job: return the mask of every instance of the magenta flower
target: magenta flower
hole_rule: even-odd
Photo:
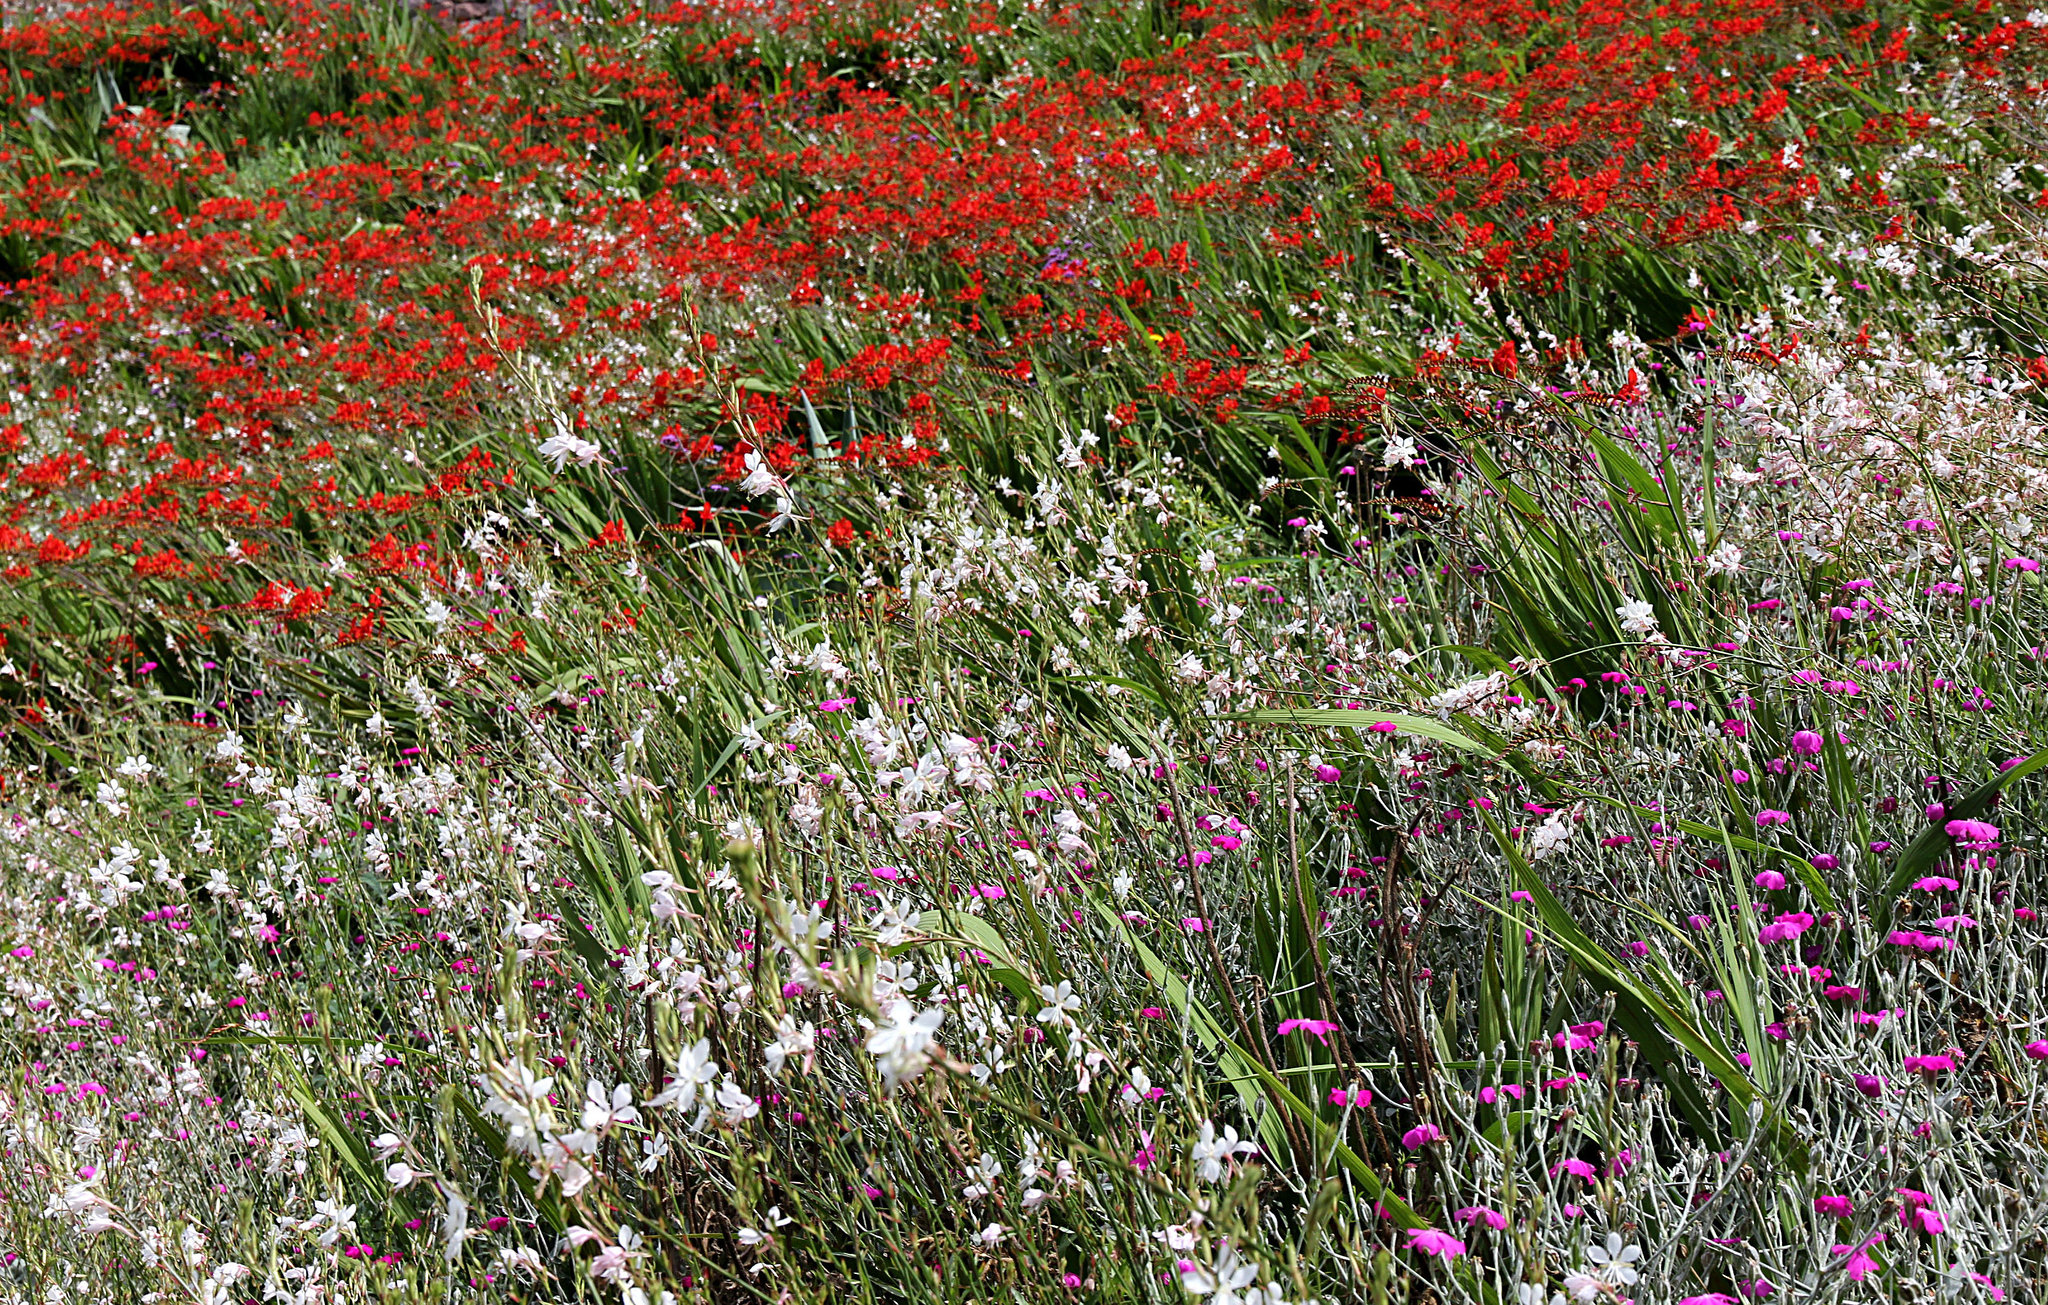
[[[1465,1243],[1442,1231],[1426,1228],[1407,1229],[1409,1248],[1430,1255],[1439,1256],[1447,1261],[1463,1255],[1466,1250]]]
[[[1328,1099],[1330,1104],[1339,1106],[1362,1107],[1370,1104],[1373,1096],[1369,1090],[1357,1086],[1349,1089],[1337,1088],[1331,1090]]]
[[[1496,1231],[1504,1230],[1508,1222],[1505,1215],[1490,1208],[1473,1206],[1458,1209],[1453,1216],[1456,1220],[1472,1224],[1483,1222],[1490,1228]]]
[[[1927,876],[1915,881],[1913,887],[1917,890],[1932,892],[1950,891],[1949,892],[1959,891],[1959,883],[1955,879],[1942,876]]]
[[[1875,1099],[1881,1097],[1883,1093],[1883,1080],[1878,1076],[1859,1074],[1853,1074],[1852,1078],[1856,1089],[1867,1097]]]
[[[1868,1253],[1870,1247],[1887,1239],[1884,1233],[1874,1234],[1857,1245],[1838,1244],[1831,1246],[1831,1253],[1838,1256],[1846,1256],[1844,1267],[1851,1281],[1860,1283],[1870,1271],[1878,1267],[1876,1260]]]
[[[1774,870],[1765,870],[1755,876],[1753,882],[1757,888],[1768,891],[1783,890],[1786,886],[1787,881],[1782,873]]]
[[[1680,1305],[1741,1305],[1736,1298],[1725,1293],[1715,1292],[1681,1299]]]
[[[2048,1060],[2048,1040],[2036,1040],[2025,1045],[2023,1049],[2026,1055],[2030,1058],[2038,1060]]]
[[[1442,1137],[1441,1130],[1431,1123],[1422,1123],[1404,1133],[1401,1140],[1404,1146],[1411,1151],[1419,1150],[1424,1146]]]
[[[1980,850],[1994,850],[1998,846],[2001,832],[1999,827],[1982,821],[1959,819],[1946,822],[1943,831],[1964,847]]]
[[[1815,923],[1815,918],[1808,912],[1789,912],[1781,914],[1770,924],[1763,927],[1759,933],[1760,940],[1766,943],[1795,940]]]
[[[1947,1054],[1935,1053],[1934,1054],[1910,1055],[1904,1057],[1903,1068],[1907,1073],[1918,1072],[1930,1079],[1940,1072],[1956,1070],[1956,1064],[1953,1058]]]
[[[1341,777],[1342,773],[1340,769],[1332,765],[1324,764],[1316,767],[1314,771],[1315,779],[1324,784],[1335,784]]]
[[[1803,730],[1792,734],[1790,742],[1791,750],[1797,754],[1808,756],[1816,755],[1823,751],[1824,741],[1819,733],[1809,730]]]
[[[1817,1212],[1834,1218],[1846,1218],[1852,1215],[1854,1206],[1850,1198],[1842,1195],[1822,1195],[1814,1198],[1813,1205]]]
[[[1755,820],[1756,826],[1766,828],[1780,826],[1789,823],[1792,817],[1789,812],[1773,809],[1766,809],[1757,813]]]
[[[1317,1019],[1289,1019],[1281,1022],[1278,1030],[1280,1037],[1298,1031],[1315,1036],[1323,1045],[1328,1045],[1328,1035],[1339,1028],[1337,1022]]]

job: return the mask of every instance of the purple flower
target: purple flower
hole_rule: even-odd
[[[1877,1076],[1860,1074],[1853,1074],[1852,1078],[1856,1089],[1867,1097],[1875,1099],[1881,1097],[1883,1093],[1883,1080]]]

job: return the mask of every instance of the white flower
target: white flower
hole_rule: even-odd
[[[1742,569],[1743,550],[1732,542],[1724,541],[1706,558],[1706,571],[1710,576],[1735,575]]]
[[[985,1227],[976,1235],[976,1239],[983,1247],[993,1248],[1001,1241],[1006,1231],[1006,1226],[998,1223],[992,1223]]]
[[[1040,998],[1048,1004],[1037,1013],[1038,1022],[1058,1027],[1069,1023],[1071,1013],[1080,1009],[1083,999],[1074,992],[1071,981],[1063,980],[1056,986],[1042,983],[1038,989]]]
[[[793,1056],[801,1060],[805,1073],[814,1069],[817,1033],[815,1023],[806,1022],[799,1026],[793,1015],[784,1014],[778,1024],[778,1035],[775,1041],[767,1046],[764,1053],[767,1067],[773,1077],[780,1078],[789,1059]]]
[[[727,1075],[717,1090],[715,1100],[720,1109],[724,1111],[726,1124],[736,1127],[740,1124],[759,1115],[760,1103],[747,1094],[731,1075]]]
[[[1214,1305],[1234,1305],[1241,1300],[1239,1293],[1254,1284],[1258,1276],[1258,1264],[1241,1260],[1233,1247],[1224,1242],[1218,1249],[1213,1266],[1201,1266],[1188,1261],[1181,1261],[1180,1276],[1184,1289],[1194,1295],[1215,1297]]]
[[[1530,834],[1531,860],[1541,860],[1557,854],[1569,840],[1573,829],[1566,812],[1559,811],[1553,813]]]
[[[571,433],[564,427],[539,446],[539,452],[554,462],[556,471],[561,472],[568,461],[573,460],[580,466],[588,466],[598,461],[601,455],[600,447]]]
[[[879,1068],[890,1090],[919,1076],[928,1065],[936,1031],[944,1017],[944,1009],[938,1006],[919,1013],[909,1001],[899,999],[891,1004],[886,1011],[887,1024],[876,1029],[865,1044],[867,1050],[878,1058]]]
[[[1623,633],[1647,636],[1658,631],[1658,622],[1653,606],[1645,600],[1632,600],[1614,609]]]
[[[1595,1275],[1578,1272],[1567,1275],[1564,1280],[1565,1290],[1572,1300],[1584,1305],[1598,1297],[1606,1285]]]
[[[344,1205],[334,1200],[317,1200],[315,1204],[316,1217],[308,1223],[318,1227],[324,1219],[326,1225],[318,1240],[320,1245],[328,1247],[335,1246],[343,1237],[355,1234],[354,1214],[357,1208],[354,1204]],[[311,1231],[311,1227],[304,1227],[305,1231]]]
[[[585,1102],[582,1109],[581,1122],[583,1128],[592,1131],[601,1131],[616,1123],[638,1123],[641,1115],[632,1104],[632,1089],[629,1083],[620,1083],[613,1089],[608,1098],[600,1082],[592,1078],[588,1083]]]
[[[792,1222],[791,1218],[783,1215],[778,1206],[771,1206],[764,1221],[769,1226],[766,1230],[744,1227],[739,1230],[737,1235],[742,1244],[751,1248],[763,1248],[773,1240],[773,1229],[785,1226]]]
[[[1597,1267],[1596,1271],[1603,1280],[1617,1287],[1631,1286],[1637,1282],[1639,1274],[1634,1265],[1642,1256],[1640,1245],[1623,1245],[1623,1239],[1619,1233],[1609,1231],[1603,1244],[1597,1242],[1588,1247],[1588,1257]]]
[[[501,1266],[508,1271],[516,1270],[528,1278],[538,1278],[545,1270],[544,1262],[539,1252],[530,1247],[500,1247],[497,1253]]]
[[[1219,1138],[1214,1123],[1205,1119],[1199,1127],[1197,1140],[1190,1144],[1191,1155],[1197,1165],[1198,1174],[1204,1181],[1214,1183],[1222,1180],[1232,1156],[1257,1154],[1257,1144],[1240,1140],[1233,1127],[1225,1126]]]
[[[1002,1173],[1002,1165],[991,1153],[982,1153],[975,1168],[969,1174],[971,1181],[962,1190],[962,1197],[971,1202],[992,1194]]]
[[[744,463],[746,474],[737,488],[751,498],[757,498],[772,493],[786,496],[786,484],[766,463],[758,451],[750,450],[745,456]]]
[[[1418,449],[1413,439],[1404,435],[1395,435],[1388,438],[1382,452],[1381,459],[1382,466],[1390,468],[1397,466],[1412,464],[1418,458]]]

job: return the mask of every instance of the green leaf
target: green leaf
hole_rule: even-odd
[[[1929,868],[1934,864],[1951,843],[1943,826],[1950,820],[1974,819],[1988,809],[1992,800],[2007,786],[2048,764],[2048,749],[2032,755],[2019,765],[1996,776],[1957,802],[1947,811],[1942,824],[1932,824],[1913,840],[1902,854],[1872,911],[1873,932],[1881,937],[1889,933],[1896,901]]]
[[[1313,728],[1342,727],[1364,730],[1378,723],[1391,723],[1397,732],[1428,738],[1468,752],[1490,756],[1494,750],[1440,721],[1412,715],[1365,710],[1300,708],[1263,710],[1227,716],[1223,719],[1262,723],[1291,724]]]
[[[1022,968],[1009,954],[1006,943],[989,923],[980,917],[942,908],[921,912],[915,921],[919,932],[935,936],[914,945],[924,946],[939,945],[949,942],[963,943],[987,955],[992,963],[986,972],[1023,1001],[1029,1001],[1036,991]]]

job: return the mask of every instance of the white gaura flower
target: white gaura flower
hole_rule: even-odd
[[[632,1089],[629,1083],[619,1083],[608,1096],[599,1080],[591,1079],[588,1084],[581,1115],[582,1128],[596,1132],[620,1123],[638,1123],[641,1117],[638,1110],[632,1105]]]
[[[928,1066],[936,1032],[944,1017],[944,1007],[934,1007],[919,1013],[908,1000],[897,1000],[889,1006],[885,1017],[887,1021],[872,1033],[865,1045],[867,1050],[876,1057],[887,1088],[893,1092],[901,1083],[917,1078]]]
[[[715,1097],[716,1104],[724,1112],[726,1124],[736,1127],[742,1123],[759,1115],[760,1111],[759,1102],[747,1094],[729,1073],[718,1087]]]
[[[507,1271],[517,1271],[529,1279],[537,1279],[545,1270],[544,1262],[539,1252],[530,1247],[499,1247],[497,1254],[500,1265]]]
[[[764,1053],[767,1068],[773,1077],[780,1079],[789,1060],[793,1057],[799,1060],[805,1073],[811,1072],[815,1066],[817,1031],[814,1023],[808,1022],[799,1025],[793,1015],[785,1013],[777,1024],[777,1039],[766,1047]]]
[[[1616,608],[1615,613],[1623,632],[1631,635],[1648,636],[1658,632],[1658,622],[1653,605],[1640,599],[1627,602]]]
[[[792,1218],[783,1215],[778,1206],[771,1206],[763,1222],[768,1226],[764,1229],[745,1227],[739,1229],[737,1235],[742,1244],[750,1248],[762,1248],[772,1242],[774,1237],[773,1230],[791,1224]]]
[[[1220,1138],[1212,1121],[1204,1120],[1199,1127],[1197,1139],[1191,1144],[1190,1151],[1202,1180],[1213,1183],[1222,1181],[1232,1158],[1238,1155],[1257,1154],[1258,1148],[1255,1143],[1240,1140],[1233,1127],[1224,1126]]]
[[[1039,986],[1039,996],[1046,1004],[1037,1014],[1037,1021],[1055,1027],[1061,1027],[1071,1023],[1071,1014],[1081,1008],[1082,998],[1073,991],[1072,981],[1062,980],[1058,985],[1044,984]]]
[[[552,460],[558,473],[572,460],[579,466],[588,466],[600,461],[602,451],[598,445],[574,435],[564,424],[551,436],[538,447],[541,455]]]

